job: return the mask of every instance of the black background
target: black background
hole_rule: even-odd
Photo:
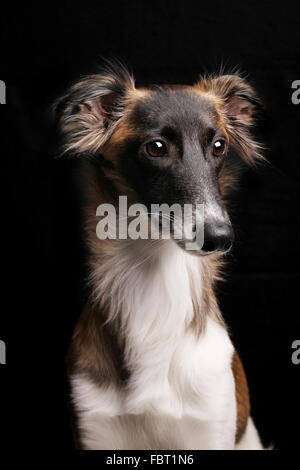
[[[1,206],[3,242],[2,259],[3,286],[0,337],[7,345],[7,366],[0,366],[1,396],[1,429],[7,439],[18,447],[22,445],[54,449],[73,449],[67,407],[67,391],[64,360],[71,334],[84,302],[84,250],[78,220],[78,201],[73,182],[77,163],[71,160],[54,159],[53,143],[48,106],[61,91],[83,73],[95,71],[95,65],[101,57],[118,56],[131,66],[139,84],[155,82],[193,83],[201,72],[216,72],[222,63],[227,71],[237,65],[246,73],[266,104],[266,112],[258,130],[268,148],[267,156],[271,164],[243,176],[241,191],[236,197],[233,216],[238,239],[228,267],[228,281],[219,287],[220,304],[247,371],[252,400],[252,413],[265,444],[281,449],[298,448],[300,414],[299,391],[300,366],[291,363],[291,343],[300,337],[299,292],[299,216],[300,106],[291,104],[292,82],[300,78],[300,30],[299,11],[294,4],[263,1],[256,4],[250,2],[98,1],[94,6],[85,1],[77,8],[73,2],[35,6],[7,6],[1,18],[1,80],[5,80],[7,88],[7,104],[0,107],[2,122],[1,153],[3,197]]]

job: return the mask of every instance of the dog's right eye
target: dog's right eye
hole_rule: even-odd
[[[158,140],[150,142],[149,141],[146,145],[146,152],[152,157],[162,157],[166,154],[167,150],[165,145],[162,141]]]
[[[215,157],[219,157],[224,155],[226,150],[226,144],[225,140],[221,139],[219,139],[215,141],[213,145],[213,154]]]

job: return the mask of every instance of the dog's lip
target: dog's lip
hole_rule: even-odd
[[[175,243],[182,249],[188,253],[190,253],[197,256],[205,256],[215,253],[213,252],[205,252],[200,249],[192,250],[187,250],[186,248],[186,244],[189,243],[193,243],[194,241],[195,240],[179,239],[172,238]]]
[[[205,257],[210,256],[214,254],[216,254],[216,252],[204,252],[201,250],[185,250],[189,253],[195,256]]]
[[[186,244],[190,242],[189,240],[179,239],[174,239],[173,237],[174,242],[178,244],[179,247],[188,253],[195,256],[205,257],[214,255],[215,256],[220,255],[218,256],[223,256],[228,254],[231,250],[229,249],[230,250],[224,252],[220,250],[210,251],[208,252],[204,251],[200,248],[201,249],[191,250],[187,250],[185,246]]]

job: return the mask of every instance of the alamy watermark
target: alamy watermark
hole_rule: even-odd
[[[0,104],[6,104],[6,86],[4,81],[0,80]]]
[[[296,365],[300,364],[300,340],[294,340],[291,347],[295,350],[292,354],[291,359],[293,364]]]
[[[0,340],[0,364],[4,365],[5,363],[6,365],[6,345],[4,341]]]
[[[300,80],[294,80],[292,83],[291,88],[296,91],[293,91],[291,97],[292,102],[294,105],[298,105],[300,102]]]
[[[204,241],[204,204],[185,204],[182,206],[174,202],[171,206],[165,203],[159,204],[151,204],[150,210],[144,204],[138,203],[132,204],[128,206],[127,196],[119,196],[119,204],[117,209],[113,204],[105,203],[99,205],[96,211],[96,215],[102,219],[97,223],[96,231],[97,237],[102,240],[109,239],[130,239],[135,240],[139,239],[164,240],[172,238],[182,242],[186,250],[198,250],[202,248]]]

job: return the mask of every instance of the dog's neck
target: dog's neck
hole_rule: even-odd
[[[171,240],[152,242],[144,240],[136,241],[121,240],[111,244],[109,256],[99,264],[93,273],[94,297],[102,312],[106,312],[107,325],[112,327],[118,340],[125,366],[129,373],[127,388],[131,392],[126,395],[126,409],[131,413],[141,413],[149,402],[153,408],[174,413],[174,403],[177,403],[170,390],[170,374],[176,378],[177,365],[180,360],[180,350],[187,340],[188,344],[196,343],[198,336],[202,335],[210,318],[218,319],[219,310],[211,291],[211,285],[207,283],[208,268],[203,259],[186,253]],[[143,392],[145,383],[151,384],[152,398]]]
[[[202,257],[186,252],[172,240],[99,240],[96,235],[96,226],[98,219],[94,216],[99,203],[117,200],[106,192],[95,190],[98,186],[95,181],[89,185],[92,190],[86,210],[87,218],[87,234],[89,242],[93,315],[100,315],[102,323],[111,331],[119,346],[126,368],[138,374],[145,370],[152,374],[151,381],[161,380],[161,375],[166,375],[178,344],[186,334],[197,339],[204,331],[209,317],[222,324],[222,319],[213,290],[213,285],[216,278],[220,259],[214,256]]]
[[[170,335],[168,319],[177,324],[179,329],[194,328],[196,335],[205,330],[205,323],[208,316],[220,321],[221,315],[217,306],[213,289],[221,261],[221,255],[217,253],[209,256],[198,256],[190,251],[185,251],[173,240],[129,239],[99,239],[96,232],[96,227],[99,220],[95,213],[100,204],[109,203],[114,205],[118,220],[118,194],[124,195],[126,187],[121,180],[116,180],[116,175],[106,170],[96,171],[91,165],[87,166],[88,194],[86,207],[87,235],[90,251],[90,261],[92,288],[92,297],[105,309],[108,321],[118,320],[121,332],[127,335],[130,327],[140,329],[142,334],[144,329],[152,330],[151,324],[157,324],[161,335],[163,335],[164,325]],[[136,202],[133,192],[127,194],[129,205]]]
[[[108,322],[118,321],[120,332],[126,336],[134,335],[138,342],[153,341],[153,334],[161,337],[168,336],[176,330],[182,331],[190,327],[194,317],[194,309],[202,312],[201,304],[203,296],[202,267],[200,259],[187,254],[171,240],[161,240],[157,241],[145,240],[119,240],[107,242],[103,245],[104,253],[100,254],[101,260],[98,266],[93,269],[92,278],[94,298],[100,303],[100,307],[105,308]],[[205,318],[201,318],[201,322],[205,323]]]

